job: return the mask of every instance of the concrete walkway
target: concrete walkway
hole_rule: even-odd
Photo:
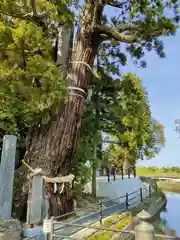
[[[54,228],[55,230],[54,232],[56,236],[53,238],[57,240],[64,239],[66,238],[63,236],[67,236],[67,237],[73,234],[82,229],[83,229],[83,225],[93,224],[94,222],[98,222],[100,219],[100,212],[95,212],[90,215],[84,216],[68,223],[79,224],[77,225],[82,225],[82,228],[78,227],[64,225],[57,222],[57,224],[54,224]],[[112,201],[109,201],[109,204],[106,205],[108,205],[112,204],[113,206],[111,207],[103,208],[103,215],[102,213],[103,218],[105,218],[112,215],[113,214],[122,212],[125,208],[125,204],[123,203],[119,204]],[[27,238],[25,237],[24,239],[30,240],[28,239],[35,240],[44,240],[45,238],[43,233],[42,232],[40,227],[36,227],[38,228],[26,229],[24,230],[25,236],[27,236]]]
[[[56,236],[55,239],[62,239],[61,236],[68,236],[73,234],[82,229],[83,227],[82,228],[78,227],[66,226],[58,223],[56,224],[55,225],[55,230],[54,232]],[[82,217],[79,219],[73,221],[70,223],[81,225],[86,225],[91,224],[100,220],[100,213],[96,213],[98,212],[95,213],[88,216]],[[125,204],[123,203],[119,204],[115,203],[114,204],[113,206],[106,209],[103,209],[103,218],[110,216],[115,213],[119,213],[125,210]]]

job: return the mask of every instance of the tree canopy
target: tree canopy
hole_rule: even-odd
[[[129,53],[135,64],[145,68],[146,64],[143,58],[148,51],[155,50],[160,57],[164,57],[163,41],[158,37],[174,35],[179,21],[179,4],[178,0],[162,1],[157,0],[145,1],[138,0],[123,2],[111,0],[105,1],[95,1],[85,0],[80,7],[77,1],[64,0],[60,1],[21,1],[9,0],[0,2],[0,47],[1,51],[0,56],[0,120],[1,136],[10,133],[15,133],[24,138],[33,127],[48,123],[54,115],[58,114],[61,104],[67,97],[66,83],[56,63],[55,48],[53,43],[57,39],[58,27],[65,24],[70,27],[75,23],[79,28],[74,46],[74,50],[79,40],[79,35],[84,36],[89,33],[101,46],[99,51],[101,68],[99,72],[100,80],[98,84],[100,88],[100,125],[98,130],[114,136],[122,143],[132,150],[137,148],[146,155],[151,155],[150,148],[154,153],[154,144],[151,148],[152,138],[151,133],[155,132],[161,135],[162,144],[163,138],[159,130],[163,131],[163,127],[155,123],[151,116],[146,91],[141,86],[140,80],[132,75],[125,75],[119,80],[121,65],[127,65],[127,57]],[[85,127],[87,120],[91,130],[91,134],[85,128],[83,134],[90,140],[83,140],[83,144],[92,142],[92,136],[97,127],[93,124],[96,94],[94,94],[87,106],[83,121]],[[117,12],[110,16],[107,10],[113,7]],[[97,84],[92,81],[89,85],[96,91]],[[77,12],[73,13],[74,7],[81,9],[79,17]],[[94,20],[88,23],[88,19]],[[146,127],[147,132],[142,128]]]
[[[151,158],[156,155],[164,145],[165,141],[163,125],[161,124],[152,117],[147,93],[146,89],[143,88],[141,80],[133,74],[129,73],[115,79],[111,77],[101,69],[102,85],[99,91],[99,116],[99,126],[96,125],[96,119],[97,97],[96,99],[98,80],[94,81],[94,85],[92,87],[92,94],[91,101],[88,102],[83,119],[80,138],[79,138],[77,151],[75,161],[76,164],[83,164],[88,160],[92,161],[93,157],[94,136],[98,131],[97,147],[98,149],[96,161],[103,165],[107,165],[108,161],[118,168],[123,164],[125,158],[133,167],[138,159]],[[106,150],[102,150],[102,144],[107,144],[110,144]],[[102,139],[102,135],[107,136]],[[109,160],[104,160],[107,156]]]
[[[47,1],[34,1],[34,4],[27,1],[1,1],[0,6],[0,51],[0,100],[0,110],[1,136],[5,133],[13,133],[23,135],[29,131],[32,126],[47,123],[50,118],[55,115],[61,102],[65,98],[66,92],[65,83],[60,71],[52,57],[53,49],[52,43],[56,29],[52,21],[65,22],[69,21],[69,15],[66,14],[66,9],[63,10],[64,15],[57,15],[56,12],[62,10],[61,4],[57,5]],[[49,25],[46,31],[46,24]],[[40,11],[41,15],[36,14]]]

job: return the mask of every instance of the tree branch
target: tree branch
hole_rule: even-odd
[[[105,143],[110,143],[115,144],[121,146],[122,146],[122,143],[120,142],[115,141],[111,140],[105,140],[107,139],[101,141]]]
[[[119,27],[117,29],[118,32],[120,33],[128,31],[138,31],[139,30],[139,26],[135,25],[136,24],[126,23],[128,24],[123,24]]]
[[[0,10],[0,14],[15,18],[24,20],[30,22],[31,22],[37,25],[38,24],[40,23],[45,16],[47,14],[37,15],[39,16],[34,16],[33,12],[24,14],[20,13],[7,12],[3,11]]]
[[[33,11],[33,15],[36,16],[38,16],[36,9],[36,4],[35,0],[31,0],[30,3]]]
[[[120,2],[111,0],[107,0],[106,4],[113,7],[118,8],[122,8],[126,3],[127,5],[128,1]]]
[[[102,5],[98,3],[98,0],[95,4],[94,9],[94,14],[92,24],[92,26],[94,26],[101,21],[101,17],[103,9]]]
[[[105,25],[100,25],[102,26],[97,26],[96,29],[97,32],[102,35],[103,34],[105,34],[109,39],[112,38],[118,41],[128,43],[133,43],[137,41],[137,39],[136,35],[128,35],[122,34],[117,30],[119,29],[111,28]]]
[[[145,40],[151,37],[167,36],[171,31],[170,30],[165,28],[157,30],[156,28],[155,30],[148,34],[145,29],[141,29],[141,27],[137,25],[133,24],[124,24],[118,28],[112,28],[108,26],[104,25],[98,26],[95,27],[95,31],[96,31],[100,34],[101,40],[102,41],[113,39],[114,39],[121,42],[129,43],[133,43],[138,42],[138,38],[140,40]]]

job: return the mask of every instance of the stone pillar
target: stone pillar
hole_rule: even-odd
[[[43,216],[43,211],[42,213],[44,201],[44,191],[43,177],[41,169],[35,169],[35,173],[33,173],[31,174],[32,180],[32,185],[31,196],[29,208],[29,218],[30,224],[37,224],[41,223]]]
[[[13,135],[5,135],[3,139],[3,147],[1,156],[0,173],[0,220],[6,220],[11,218],[12,206],[13,189],[14,177],[15,162],[16,148],[17,137]]]
[[[5,135],[3,139],[3,147],[1,156],[0,175],[0,240],[20,240],[21,236],[21,225],[19,221],[18,220],[12,219],[12,203],[13,191],[14,175],[15,163],[16,149],[17,137],[13,135]]]
[[[144,210],[142,211],[138,214],[137,215],[138,219],[139,217],[140,222],[135,228],[135,240],[155,240],[155,235],[154,228],[152,224],[150,222],[152,216],[147,212]]]

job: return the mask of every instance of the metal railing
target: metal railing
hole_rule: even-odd
[[[155,234],[153,226],[149,223],[148,222],[145,218],[141,216],[141,223],[134,229],[136,230],[125,230],[127,229],[122,230],[110,228],[101,227],[90,225],[85,225],[84,224],[83,229],[91,229],[99,231],[105,231],[114,233],[112,234],[117,234],[122,237],[120,238],[118,239],[126,239],[131,240],[129,239],[142,240],[161,240],[165,239],[170,240],[175,240],[180,238],[173,236],[159,234]],[[75,234],[73,234],[71,236],[60,234],[51,234],[53,235],[49,238],[52,240],[53,239],[68,239],[79,240],[77,236],[76,238]],[[65,226],[78,227],[82,228],[82,225],[77,224],[67,223],[62,222],[62,225]],[[126,238],[126,237],[128,233],[128,238]]]
[[[96,229],[107,230],[103,228],[103,219],[111,215],[116,212],[120,212],[131,209],[132,208],[136,205],[141,203],[145,200],[151,197],[153,193],[157,191],[157,187],[155,183],[144,188],[141,188],[135,191],[128,194],[128,193],[122,196],[109,200],[100,200],[99,203],[92,204],[86,207],[77,209],[75,211],[62,215],[55,217],[53,217],[52,224],[51,235],[51,240],[55,238],[56,239],[62,238],[66,235],[66,239],[71,233],[71,235],[79,231],[84,228],[89,228]],[[80,211],[83,211],[93,207],[97,207],[95,211],[78,219],[75,220],[70,223],[67,222],[67,220],[61,221],[56,221],[75,214],[76,214]],[[93,224],[98,222],[98,220],[100,224],[100,228],[92,226]],[[120,232],[124,232],[124,233],[127,231],[116,230],[112,229],[110,230],[108,229],[108,231]],[[67,236],[64,232],[68,232]],[[90,225],[85,223],[90,222]],[[89,222],[88,219],[92,219]],[[128,230],[127,232],[130,233]]]
[[[42,235],[36,235],[34,236],[28,237],[24,237],[23,240],[38,240],[42,239]]]
[[[148,215],[145,211],[139,214],[140,223],[135,227],[135,230],[124,229],[122,230],[111,228],[100,227],[91,225],[92,224],[85,225],[84,224],[83,229],[91,229],[106,232],[113,232],[111,233],[116,234],[120,237],[117,239],[140,240],[167,240],[178,240],[179,238],[175,236],[164,235],[160,234],[155,234],[155,231],[153,225],[151,225],[150,220],[152,216]],[[73,235],[69,236],[61,234],[54,234],[50,235],[50,240],[57,239],[68,239],[79,240],[78,236]],[[62,224],[65,228],[65,226],[78,227],[82,228],[82,225],[70,223],[66,223],[62,222]],[[113,239],[112,235],[110,239]],[[100,237],[101,232],[99,234]]]
[[[83,234],[81,231],[90,229],[93,233],[98,234],[109,232],[111,232],[111,240],[115,235],[115,240],[118,235],[118,239],[129,240],[158,240],[167,239],[171,240],[180,239],[175,236],[170,236],[158,234],[155,234],[154,228],[151,223],[152,215],[144,211],[144,210],[136,216],[140,220],[133,231],[131,224],[125,229],[116,229],[117,224],[122,221],[124,217],[127,217],[127,215],[121,218],[117,219],[117,221],[110,226],[106,227],[107,226],[105,222],[103,224],[103,219],[107,217],[108,213],[104,214],[105,211],[112,208],[117,205],[122,207],[119,211],[115,211],[119,213],[130,208],[137,202],[141,203],[146,199],[152,197],[153,193],[157,191],[157,186],[153,184],[147,187],[119,197],[111,200],[102,200],[97,204],[92,204],[84,208],[76,209],[76,211],[52,218],[44,221],[48,221],[49,223],[44,232],[46,240],[72,239],[77,240],[82,239],[82,235],[79,239],[79,234]],[[82,211],[86,209],[94,207],[97,206],[97,211],[78,219],[70,222],[65,221],[57,221],[58,219],[62,219],[70,215],[77,213],[77,211]],[[28,239],[41,240],[40,236],[29,238],[25,238]],[[91,216],[95,216],[93,220],[93,217],[89,222],[85,220]],[[108,203],[112,204],[113,200],[116,204],[106,207]],[[113,212],[109,210],[109,215],[113,215]],[[146,194],[143,194],[143,191],[146,191]],[[120,204],[124,203],[124,205]]]
[[[127,234],[133,236],[135,236],[135,232],[130,230],[122,230],[110,228],[101,227],[90,225],[85,225],[84,224],[83,229],[89,229],[96,230],[96,232],[101,231],[106,231],[111,232],[117,234]],[[70,236],[56,233],[57,234],[53,234],[53,236],[49,239],[71,239],[78,240],[78,237],[74,236],[76,233],[74,233]],[[69,223],[64,224],[67,225],[65,226],[77,227],[82,228],[82,225],[75,224]],[[65,223],[61,223],[63,224]]]
[[[116,198],[110,199],[102,199],[97,203],[92,204],[82,208],[77,208],[73,211],[56,217],[53,217],[54,220],[62,219],[72,215],[77,215],[77,213],[88,209],[90,208],[97,207],[97,211],[95,211],[90,214],[85,216],[86,217],[92,215],[96,213],[100,213],[100,217],[103,210],[104,211],[105,211],[121,205],[122,206],[121,210],[127,210],[133,206],[137,203],[141,203],[142,202],[149,197],[149,199],[152,195],[152,193],[157,191],[157,186],[156,184],[152,184],[147,187],[141,188],[137,190],[130,193],[126,193],[125,195],[120,196]],[[109,206],[108,207],[108,202],[111,205]]]
[[[159,234],[155,234],[155,236],[156,240],[173,240],[180,239],[178,237],[174,236],[165,235]]]

